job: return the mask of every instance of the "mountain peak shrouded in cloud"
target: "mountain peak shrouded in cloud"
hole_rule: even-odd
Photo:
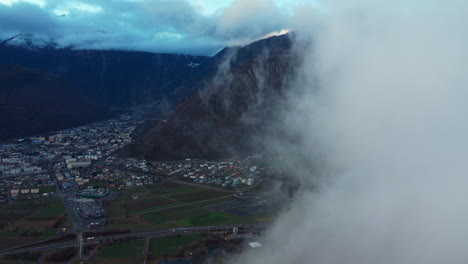
[[[282,1],[256,0],[217,1],[207,0],[124,0],[118,1],[100,0],[96,1],[60,0],[0,0],[0,39],[6,39],[19,33],[27,33],[44,38],[52,39],[62,46],[71,46],[81,49],[112,49],[145,51],[163,53],[177,53],[199,55],[213,55],[218,51],[226,46],[247,44],[272,32],[276,32],[289,28],[291,13],[289,8],[284,8]]]

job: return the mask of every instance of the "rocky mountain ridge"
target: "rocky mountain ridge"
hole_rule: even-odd
[[[263,143],[262,135],[275,118],[276,107],[284,98],[285,91],[301,62],[301,58],[294,47],[293,34],[287,34],[258,41],[244,47],[226,48],[206,63],[212,66],[210,73],[200,77],[198,91],[178,107],[171,119],[166,123],[156,125],[148,131],[136,142],[123,150],[122,155],[157,160],[164,160],[194,158],[221,158],[258,152],[263,149]]]

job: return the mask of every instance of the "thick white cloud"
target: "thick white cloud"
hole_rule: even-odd
[[[243,37],[247,35],[256,36],[280,29],[289,23],[287,21],[288,16],[283,11],[280,7],[269,0],[238,0],[233,3],[233,5],[225,9],[221,16],[216,28],[218,34],[234,37]]]
[[[305,61],[285,108],[283,119],[276,129],[294,137],[295,145],[281,137],[271,141],[270,147],[288,159],[282,164],[290,175],[306,186],[315,185],[313,190],[305,188],[299,192],[290,209],[282,215],[265,236],[263,249],[247,252],[232,263],[267,264],[285,263],[306,264],[312,263],[409,264],[419,263],[434,264],[444,263],[459,264],[468,262],[467,227],[468,175],[467,159],[468,155],[468,57],[467,2],[456,0],[439,1],[413,0],[329,0],[326,7],[328,12],[319,19],[310,14],[296,19],[306,33],[313,32],[313,45],[305,55]]]
[[[6,5],[7,6],[11,6],[15,4],[23,2],[28,3],[34,4],[40,6],[40,7],[44,7],[46,3],[46,0],[0,0],[0,4]]]

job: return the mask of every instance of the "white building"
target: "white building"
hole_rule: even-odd
[[[69,162],[67,165],[67,167],[68,169],[83,168],[87,167],[91,165],[91,162],[87,161],[83,162]]]

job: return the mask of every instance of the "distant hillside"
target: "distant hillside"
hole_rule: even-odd
[[[89,98],[80,90],[55,75],[36,70],[29,69],[21,66],[7,65],[0,65],[0,140],[32,135],[34,134],[67,128],[80,125],[98,120],[106,116],[104,109],[96,104],[93,100]]]
[[[122,156],[133,156],[157,160],[164,160],[190,158],[212,158],[229,157],[261,151],[263,147],[262,135],[275,117],[275,110],[278,103],[284,99],[284,90],[301,61],[299,56],[295,52],[291,35],[284,35],[261,40],[244,47],[232,48],[226,48],[204,64],[211,65],[205,74],[196,81],[199,92],[190,97],[186,102],[179,106],[171,119],[166,123],[153,127],[135,143],[122,150]]]
[[[100,50],[75,50],[71,47],[65,48],[59,47],[52,42],[35,40],[31,35],[23,34],[0,41],[0,64],[14,64],[55,74],[79,88],[83,90],[85,94],[94,99],[99,103],[109,107],[125,107],[136,104],[148,102],[166,97],[176,102],[182,101],[193,92],[190,85],[193,78],[203,74],[204,63],[209,57],[169,54],[158,54],[143,52]]]

